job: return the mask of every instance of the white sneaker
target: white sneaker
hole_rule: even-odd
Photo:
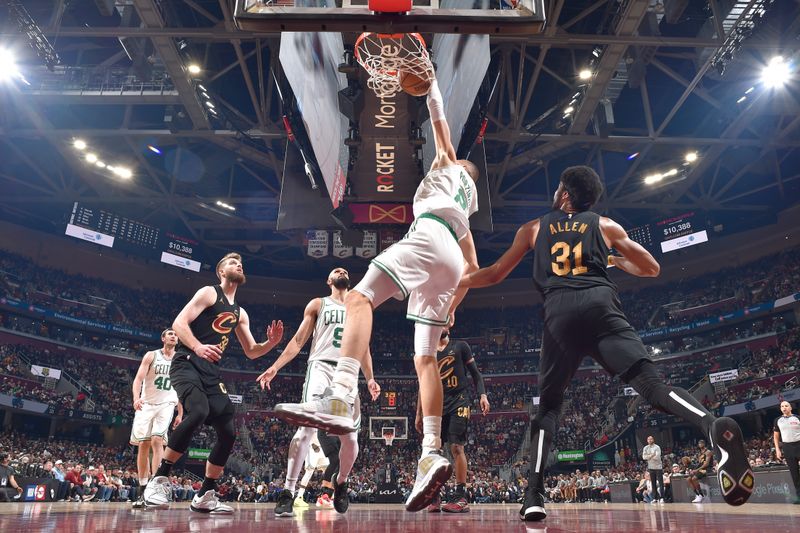
[[[702,503],[704,498],[703,497],[702,495],[697,495],[692,501],[691,503]]]
[[[274,411],[276,417],[294,425],[317,428],[333,435],[340,435],[356,431],[353,420],[353,405],[345,399],[333,395],[329,388],[324,391],[322,396],[303,403],[284,403],[276,405]]]
[[[164,476],[158,476],[149,481],[145,489],[143,497],[146,508],[168,508],[172,499],[172,485],[168,478]]]
[[[190,506],[190,510],[200,513],[213,514],[231,514],[234,512],[233,508],[220,502],[215,491],[209,489],[203,496],[195,495]]]
[[[434,451],[422,456],[418,462],[418,467],[414,486],[405,503],[406,510],[416,512],[427,508],[439,493],[440,488],[447,482],[453,472],[453,468],[449,461],[438,451]]]

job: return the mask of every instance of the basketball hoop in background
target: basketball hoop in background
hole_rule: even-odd
[[[423,37],[417,33],[384,34],[369,32],[365,32],[360,35],[355,44],[355,54],[358,61],[370,76],[366,84],[380,98],[387,98],[392,96],[401,90],[400,79],[401,72],[412,74],[420,79],[429,81],[433,78],[434,70]]]
[[[382,436],[384,441],[387,446],[391,446],[395,438],[395,428],[390,427],[382,428]]]

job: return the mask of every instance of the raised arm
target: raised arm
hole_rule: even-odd
[[[539,220],[537,219],[520,227],[511,246],[493,265],[464,276],[459,284],[460,288],[466,287],[473,288],[485,287],[497,284],[506,278],[520,262],[527,252],[534,247],[539,228]]]
[[[632,275],[640,277],[657,277],[660,272],[660,266],[653,256],[643,247],[629,238],[625,230],[616,222],[606,217],[601,217],[600,222],[601,230],[609,245],[618,251],[622,256],[612,256],[608,259],[610,264]]]
[[[240,315],[238,324],[235,331],[238,339],[246,356],[250,359],[256,359],[266,354],[281,341],[283,334],[283,323],[279,320],[273,320],[271,324],[267,327],[267,341],[260,343],[256,342],[250,330],[249,317],[244,308],[240,308]]]
[[[312,335],[314,328],[321,306],[321,302],[320,298],[315,298],[308,303],[304,311],[303,319],[295,334],[281,354],[272,365],[257,378],[257,382],[261,385],[262,391],[265,387],[270,390],[270,383],[280,369],[293,360]]]
[[[133,405],[135,410],[141,410],[143,405],[141,397],[143,382],[154,359],[154,351],[148,351],[142,360],[135,376],[132,387],[133,399]]]
[[[190,325],[200,314],[205,309],[213,305],[216,299],[216,292],[214,288],[209,285],[198,290],[174,320],[172,327],[182,344],[202,358],[215,363],[221,359],[222,351],[219,346],[213,345],[204,345],[194,336],[191,330]]]
[[[432,163],[431,168],[437,168],[449,165],[453,163],[457,160],[455,149],[452,144],[449,126],[446,120],[444,109],[444,104],[437,80],[433,78],[430,90],[427,97],[427,101],[433,132],[436,155]]]

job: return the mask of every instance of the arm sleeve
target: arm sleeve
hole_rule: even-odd
[[[482,376],[473,356],[468,344],[462,341],[459,345],[459,349],[465,368],[471,375],[477,391],[479,395],[486,394],[485,384]],[[468,364],[467,361],[471,361]]]
[[[432,81],[430,90],[427,99],[427,104],[429,111],[430,118],[432,122],[440,121],[445,119],[444,106],[443,99],[435,77]]]

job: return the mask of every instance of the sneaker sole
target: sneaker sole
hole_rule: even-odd
[[[541,506],[530,506],[523,511],[520,515],[520,519],[524,521],[540,521],[545,519],[547,515],[546,510]]]
[[[325,431],[332,435],[342,435],[357,431],[353,426],[352,418],[330,415],[319,413],[314,414],[288,410],[278,405],[275,409],[274,413],[276,417],[295,426],[310,427]]]
[[[719,450],[720,456],[717,468],[717,476],[722,496],[726,503],[733,506],[740,506],[747,502],[751,495],[754,487],[754,476],[749,464],[741,430],[735,421],[727,417],[723,417],[716,420],[711,429],[711,439],[715,448]]]
[[[462,508],[458,510],[451,510],[444,508],[443,507],[442,512],[455,514],[466,513],[470,512],[470,510],[467,506],[466,508]]]
[[[418,512],[428,507],[439,493],[440,489],[447,481],[451,477],[453,470],[452,464],[448,463],[434,470],[427,485],[419,491],[416,495],[412,494],[409,498],[405,505],[406,510],[412,512]]]
[[[276,512],[275,515],[277,517],[293,517],[295,513],[291,512],[284,512],[280,513]]]
[[[199,508],[192,505],[190,505],[190,510],[197,513],[204,514],[225,515],[229,515],[233,514],[233,509],[230,510],[206,509]]]
[[[144,504],[143,509],[146,510],[160,510],[169,509],[170,505],[169,503],[162,503],[160,504],[152,503],[145,501]]]

